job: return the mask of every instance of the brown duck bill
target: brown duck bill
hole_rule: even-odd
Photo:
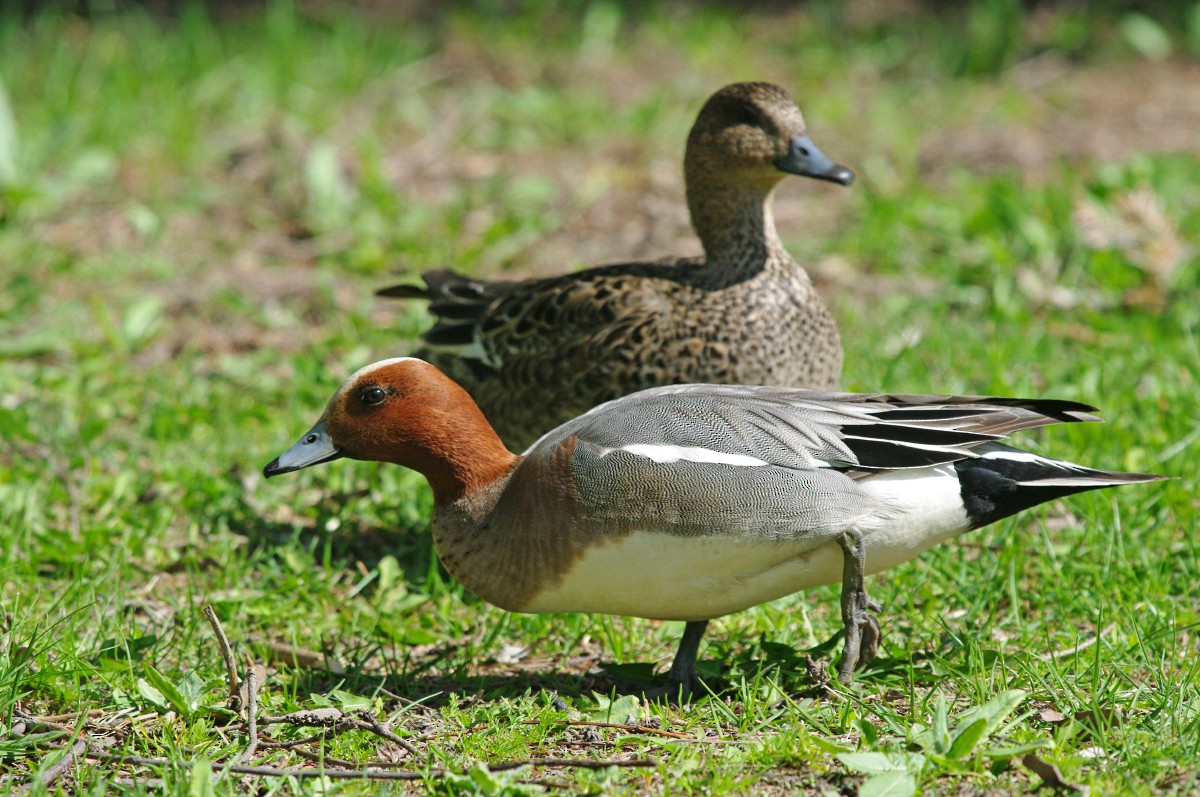
[[[808,136],[795,135],[791,138],[788,153],[775,162],[775,166],[782,171],[801,176],[833,182],[846,186],[851,185],[855,178],[854,173],[848,168],[832,160],[823,154]]]
[[[341,448],[334,444],[326,428],[324,421],[319,421],[294,445],[263,468],[264,477],[268,478],[342,458],[345,454]]]

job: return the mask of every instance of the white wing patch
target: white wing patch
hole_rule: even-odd
[[[980,458],[987,459],[1006,459],[1011,461],[1026,462],[1055,462],[1028,452],[1003,449],[993,449],[980,454]]]
[[[1047,469],[1047,476],[1040,478],[1022,480],[1015,483],[1020,486],[1053,487],[1092,487],[1098,484],[1112,483],[1088,474],[1078,466],[1068,462],[1047,458],[1023,451],[1014,451],[1001,449],[988,451],[980,456],[985,459],[1004,459],[1012,461],[1040,464]],[[1062,472],[1061,476],[1051,475],[1054,471]],[[1079,474],[1072,477],[1072,473]]]
[[[664,464],[682,461],[701,463],[725,464],[734,466],[755,467],[769,465],[766,461],[748,455],[734,454],[698,447],[687,447],[651,444],[633,444],[604,452],[607,454],[614,450],[623,451],[650,459],[657,463]]]

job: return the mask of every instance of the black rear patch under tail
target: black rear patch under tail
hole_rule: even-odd
[[[979,528],[1041,503],[1076,493],[1124,484],[1155,481],[1167,478],[1159,475],[1096,470],[1066,462],[1041,457],[1005,445],[992,443],[979,453],[988,455],[957,461],[954,465],[960,482],[961,496],[972,528]]]

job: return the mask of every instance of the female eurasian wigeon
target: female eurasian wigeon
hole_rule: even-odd
[[[849,185],[854,173],[826,157],[810,140],[801,113],[786,91],[769,83],[742,83],[723,87],[704,104],[688,138],[684,164],[688,208],[705,256],[608,265],[548,279],[484,282],[439,269],[422,275],[428,288],[401,285],[379,291],[384,296],[428,299],[436,320],[417,355],[432,362],[469,390],[506,444],[520,451],[545,432],[599,404],[644,388],[681,383],[771,384],[835,389],[844,357],[836,325],[802,266],[790,256],[776,233],[771,206],[773,188],[789,173]]]
[[[1081,491],[1164,478],[1156,475],[1095,470],[1015,449],[998,442],[1011,432],[1058,423],[1098,420],[1086,404],[1058,400],[834,393],[775,387],[689,385],[654,388],[608,402],[549,432],[520,457],[507,450],[469,394],[435,367],[416,358],[397,358],[371,364],[351,376],[332,397],[319,421],[296,444],[264,468],[267,478],[342,457],[397,463],[423,473],[434,492],[433,538],[439,557],[451,574],[483,599],[507,610],[525,612],[598,612],[688,623],[670,671],[671,695],[690,692],[698,647],[708,620],[821,584],[841,582],[846,641],[838,677],[848,683],[857,665],[873,657],[879,636],[863,577],[904,562],[931,546],[1042,502]]]

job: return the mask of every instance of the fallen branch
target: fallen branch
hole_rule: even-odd
[[[579,759],[534,758],[507,762],[496,763],[487,765],[489,770],[494,772],[516,769],[525,766],[549,768],[563,768],[570,767],[588,769],[603,769],[611,766],[629,768],[652,767],[657,765],[657,761],[651,758],[629,759],[611,759],[601,760]]]
[[[683,740],[694,740],[694,737],[682,732],[641,725],[592,721],[582,721],[566,720],[561,723],[570,727],[588,727],[607,728],[654,735]],[[541,724],[541,720],[525,720],[522,724],[534,725]]]
[[[322,731],[322,732],[311,736],[300,739],[288,741],[281,741],[270,739],[260,739],[259,744],[260,747],[270,749],[292,749],[301,745],[323,742],[331,736],[330,731]]]
[[[331,673],[340,675],[345,673],[345,665],[321,652],[295,647],[285,643],[261,638],[251,638],[250,643],[264,646],[268,660],[278,663],[313,670],[326,670]]]
[[[48,768],[42,775],[41,780],[42,786],[47,787],[56,781],[60,775],[73,765],[87,749],[87,742],[80,738],[69,748],[57,748],[65,751],[61,758]]]
[[[368,728],[381,737],[399,746],[404,749],[412,756],[419,757],[420,753],[414,745],[396,734],[388,727],[372,717],[370,717],[362,721]]]
[[[339,709],[330,707],[296,712],[284,715],[263,717],[258,719],[263,726],[278,724],[288,724],[305,727],[321,727],[339,731],[343,731],[351,728],[369,731],[401,747],[415,757],[420,757],[420,751],[411,743],[396,734],[388,727],[374,718],[366,719],[347,714]]]
[[[427,774],[406,771],[400,772],[374,768],[366,769],[284,768],[265,766],[251,766],[240,764],[224,764],[214,761],[209,763],[214,770],[239,774],[275,777],[314,778],[412,781],[446,776],[449,770],[432,770]],[[602,769],[610,767],[636,768],[657,766],[657,761],[651,758],[598,760],[578,759],[534,758],[486,765],[490,771],[506,771],[528,766],[546,768],[569,768]],[[185,762],[166,759],[104,753],[90,750],[84,755],[92,759],[136,766],[171,767],[191,765]]]
[[[374,763],[361,767],[353,762],[346,760],[324,755],[300,748],[296,748],[289,751],[304,758],[326,766],[336,766],[351,770],[356,769],[367,769],[376,768],[383,769]]]
[[[210,765],[215,771],[272,777],[289,777],[304,778],[327,777],[333,779],[394,780],[420,780],[426,776],[422,774],[411,772],[395,772],[369,769],[363,770],[296,768],[282,768],[267,766],[255,766],[240,764],[224,764],[213,760]],[[168,767],[177,767],[190,766],[190,762],[176,761],[169,759],[102,753],[98,751],[88,751],[86,756],[91,759],[135,766]],[[443,774],[440,770],[436,774]]]
[[[617,729],[635,733],[642,733],[687,741],[696,741],[695,737],[682,732],[634,724],[602,722],[598,721],[566,720],[551,721],[565,727],[591,727]],[[491,725],[481,724],[460,729],[435,733],[420,737],[417,741],[426,741],[431,739],[452,737],[487,729]],[[520,721],[524,725],[541,725],[545,721],[534,719]]]
[[[90,719],[103,716],[105,712],[101,709],[92,709],[87,711],[80,711],[49,715],[35,715],[31,718],[40,722],[70,722],[82,716],[84,716]]]

